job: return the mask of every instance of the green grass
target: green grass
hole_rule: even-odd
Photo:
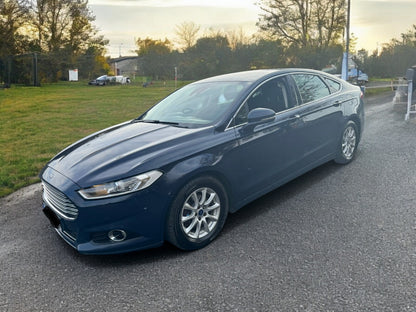
[[[9,89],[0,89],[0,198],[20,188],[39,181],[38,174],[47,161],[63,148],[83,137],[96,131],[127,120],[135,118],[159,100],[174,90],[172,83],[167,86],[155,84],[147,88],[143,88],[139,85],[121,85],[100,87],[89,86],[84,82],[63,83],[42,85],[42,87],[25,87],[13,86]]]
[[[381,87],[383,88],[367,89],[366,88],[365,95],[366,96],[373,96],[387,92],[393,92],[392,88],[390,87]]]

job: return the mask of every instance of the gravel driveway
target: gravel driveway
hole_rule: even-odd
[[[0,200],[0,311],[416,311],[416,118],[404,122],[404,113],[395,111],[391,105],[392,94],[368,101],[365,132],[356,159],[350,165],[340,166],[330,163],[324,165],[256,201],[230,216],[222,233],[216,241],[204,249],[193,252],[181,252],[168,245],[158,249],[115,256],[83,256],[64,243],[53,230],[41,212],[41,193],[39,184],[31,186]]]

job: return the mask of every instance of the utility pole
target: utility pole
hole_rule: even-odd
[[[7,81],[6,88],[10,88],[11,86],[11,77],[12,61],[12,57],[10,54],[7,59]]]
[[[122,42],[119,46],[119,58],[123,57],[122,56],[121,52],[121,48],[123,44]]]
[[[348,80],[348,72],[349,68],[348,64],[349,58],[349,51],[350,31],[350,0],[347,0],[347,12],[346,31],[346,49],[343,60],[342,77],[344,80]]]

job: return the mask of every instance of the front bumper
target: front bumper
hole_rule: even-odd
[[[155,191],[147,189],[128,195],[98,200],[85,200],[78,193],[79,186],[48,166],[41,176],[44,188],[53,188],[58,193],[60,202],[64,198],[68,199],[76,209],[76,218],[71,215],[67,216],[59,206],[58,200],[50,200],[44,191],[43,206],[44,212],[59,235],[70,245],[83,254],[107,254],[120,253],[157,247],[163,244],[164,230],[164,223],[168,198]],[[114,233],[124,233],[125,237],[114,237]]]

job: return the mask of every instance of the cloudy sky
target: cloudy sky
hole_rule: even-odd
[[[227,31],[241,29],[248,35],[255,33],[257,29],[255,25],[261,11],[255,4],[256,0],[89,0],[90,7],[96,18],[95,24],[106,38],[110,40],[108,51],[111,56],[126,55],[132,55],[135,48],[134,42],[135,38],[145,38],[162,39],[166,38],[175,41],[174,27],[184,22],[193,22],[201,27],[201,33],[210,28]],[[358,39],[357,47],[372,51],[394,38],[400,38],[400,34],[408,31],[416,21],[416,0],[351,0],[351,31]]]

